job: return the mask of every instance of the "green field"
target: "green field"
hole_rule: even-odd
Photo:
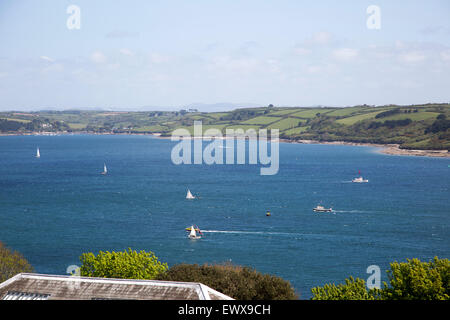
[[[283,118],[279,117],[263,116],[259,116],[242,122],[242,124],[249,124],[266,125],[275,122]]]
[[[341,124],[348,125],[352,125],[359,121],[370,119],[375,119],[375,116],[380,113],[386,110],[384,109],[374,112],[366,113],[354,116],[347,117],[343,119],[336,120],[336,122]]]
[[[302,133],[308,130],[311,127],[305,126],[307,127],[299,127],[287,130],[283,132],[284,134],[289,135],[297,135]]]
[[[274,111],[269,114],[271,115],[278,116],[282,116],[291,114],[296,112],[300,109],[298,108],[290,108],[281,110],[277,111]]]
[[[296,118],[292,118],[288,117],[271,124],[266,128],[269,129],[278,129],[281,131],[294,128],[299,126],[299,123],[303,123],[302,124],[306,121]]]
[[[393,120],[410,119],[414,121],[420,121],[430,119],[436,119],[439,114],[440,113],[432,112],[420,111],[416,113],[402,113],[387,117],[379,119],[375,119],[375,120],[380,121],[389,120]]]
[[[313,109],[304,108],[307,110],[303,110],[292,114],[290,115],[293,116],[303,118],[312,118],[316,117],[316,114],[321,113],[319,114],[324,114],[331,111],[333,111],[336,109],[318,108],[311,108]]]
[[[365,111],[366,109],[367,111],[367,107],[350,107],[346,108],[340,108],[338,109],[327,113],[327,116],[334,116],[336,117],[349,116],[356,113],[360,113]]]

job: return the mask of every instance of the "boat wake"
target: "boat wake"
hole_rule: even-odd
[[[299,234],[291,233],[280,232],[260,231],[245,231],[217,230],[201,230],[201,232],[206,233],[218,233],[237,234],[243,234],[270,235],[287,235],[291,236],[294,235],[294,236]]]
[[[334,239],[337,237],[342,237],[341,235],[337,236],[336,235],[320,234],[307,233],[285,232],[258,231],[243,231],[221,230],[200,230],[204,233],[212,233],[235,234],[245,234],[259,236],[276,236],[292,238],[296,240],[317,240]]]
[[[356,210],[333,210],[333,212],[338,213],[367,213],[370,211]]]

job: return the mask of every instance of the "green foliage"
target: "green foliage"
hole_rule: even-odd
[[[365,281],[362,279],[350,277],[351,278],[345,279],[345,284],[338,284],[337,286],[334,284],[326,284],[322,287],[317,287],[310,289],[313,295],[312,300],[375,300],[377,291],[375,290],[370,290],[370,291],[366,289]]]
[[[407,259],[407,263],[402,263],[394,262],[390,264],[390,268],[387,272],[389,283],[383,282],[383,288],[370,290],[366,289],[364,280],[351,277],[345,280],[345,284],[327,284],[322,287],[316,287],[311,290],[313,295],[312,300],[417,300],[450,300],[450,261],[447,259],[438,259],[436,256],[431,262],[422,262],[418,259]]]
[[[171,281],[200,282],[222,293],[239,300],[288,300],[299,299],[293,288],[289,282],[273,275],[263,274],[251,268],[247,267],[235,266],[230,264],[220,265],[202,265],[180,264],[172,267],[166,272],[159,275],[157,279]]]
[[[442,132],[447,130],[450,129],[450,121],[444,118],[443,120],[441,116],[441,119],[436,120],[432,125],[425,130],[425,133],[433,133]]]
[[[450,261],[447,259],[439,259],[436,257],[431,262],[422,262],[417,259],[407,259],[407,263],[402,263],[394,262],[390,264],[391,270],[387,270],[389,281],[389,286],[384,282],[385,289],[381,290],[381,298],[392,300],[450,300]]]
[[[29,263],[23,256],[23,255],[16,251],[12,251],[4,246],[2,242],[0,242],[0,283],[10,278],[19,273],[28,273],[33,271],[32,267]]]
[[[401,110],[399,109],[393,109],[391,110],[390,110],[383,112],[380,113],[375,116],[376,119],[382,118],[397,114],[401,112]]]
[[[153,279],[160,273],[165,271],[169,268],[166,263],[161,263],[153,252],[142,251],[138,252],[129,248],[128,251],[118,252],[100,251],[97,256],[92,253],[85,253],[80,257],[81,265],[80,270],[81,276],[128,279]]]
[[[399,126],[405,126],[409,125],[412,121],[411,119],[407,118],[408,119],[396,120],[386,120],[383,122],[371,122],[369,126],[369,129],[376,129],[384,126],[389,128],[392,129]]]

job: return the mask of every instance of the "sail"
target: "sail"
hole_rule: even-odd
[[[196,234],[194,226],[191,226],[190,235],[188,236],[192,237],[196,237]]]
[[[186,199],[193,199],[196,197],[194,196],[193,196],[189,189],[188,189],[186,197]]]
[[[104,173],[107,173],[107,168],[105,163],[104,166]]]
[[[40,158],[40,152],[39,148],[37,148],[36,157],[39,158]]]

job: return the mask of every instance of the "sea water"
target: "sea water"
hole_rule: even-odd
[[[279,172],[272,176],[260,176],[260,165],[174,165],[170,157],[174,142],[149,136],[117,135],[62,135],[58,136],[0,136],[0,240],[7,246],[22,253],[38,273],[65,274],[69,265],[80,265],[79,257],[82,253],[128,249],[152,251],[163,262],[173,265],[179,263],[230,263],[252,267],[261,272],[276,275],[290,281],[302,299],[311,298],[310,288],[328,283],[341,283],[350,276],[368,279],[367,266],[376,265],[381,269],[381,281],[388,281],[385,271],[393,261],[404,261],[408,258],[431,259],[435,256],[450,258],[450,176],[449,159],[384,155],[375,148],[353,146],[280,143]],[[201,240],[188,240],[185,228],[194,224],[204,231]],[[332,213],[317,213],[312,210],[318,204],[334,208]],[[352,178],[359,176],[358,171],[370,183],[351,183]],[[186,200],[187,188],[196,196],[195,200]],[[41,158],[35,158],[36,147],[40,148]],[[105,162],[109,173],[101,176]]]

